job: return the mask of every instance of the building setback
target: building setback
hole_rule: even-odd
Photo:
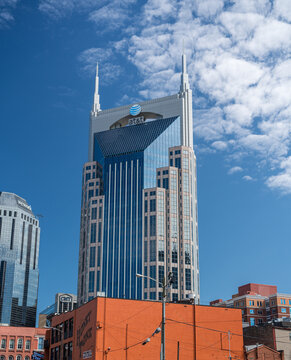
[[[174,284],[167,292],[168,300],[176,301],[187,298],[190,294],[199,303],[198,224],[197,220],[196,159],[193,149],[192,95],[186,70],[186,58],[183,54],[180,92],[175,95],[140,103],[107,110],[100,111],[98,87],[99,82],[98,71],[96,77],[96,88],[90,120],[89,145],[89,161],[83,167],[81,218],[78,279],[78,305],[82,304],[101,294],[109,297],[158,300],[162,296],[161,280],[172,271],[175,279]],[[136,274],[150,276],[156,280],[148,282],[145,278],[137,278]]]
[[[0,192],[0,324],[15,326],[26,326],[35,327],[37,302],[39,271],[38,266],[39,246],[40,232],[39,222],[32,212],[31,207],[24,199],[12,193]]]
[[[127,359],[158,359],[160,355],[161,333],[152,334],[160,327],[162,304],[157,302],[97,297],[75,310],[52,318],[52,328],[50,332],[50,360],[57,360],[61,358],[78,360],[85,359],[97,360],[106,359],[118,360]],[[230,354],[233,359],[244,359],[242,323],[240,311],[236,309],[217,308],[197,305],[168,303],[166,307],[165,354],[167,360],[204,360],[208,359],[225,360]],[[143,344],[147,338],[151,340]]]

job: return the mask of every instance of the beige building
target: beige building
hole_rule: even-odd
[[[174,280],[172,286],[167,289],[168,300],[176,301],[188,298],[190,294],[199,293],[199,282],[195,280],[194,269],[198,269],[198,257],[194,257],[197,252],[196,245],[192,240],[197,235],[197,220],[195,216],[197,212],[192,207],[193,201],[196,197],[196,159],[192,149],[184,146],[169,148],[169,166],[156,169],[157,187],[143,190],[144,212],[144,275],[157,279],[159,282],[143,279],[144,286],[144,299],[160,300],[162,296],[162,284],[165,274],[172,273]]]

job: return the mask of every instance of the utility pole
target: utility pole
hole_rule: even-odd
[[[128,359],[128,324],[126,324],[126,345],[125,343],[126,347],[125,345],[126,353],[126,360]]]
[[[229,360],[232,360],[231,353],[230,337],[231,334],[229,330],[228,332],[228,336],[229,350]]]
[[[161,345],[160,360],[165,360],[165,312],[166,294],[166,280],[164,276],[162,286],[163,286],[162,301],[162,317],[161,336]]]
[[[140,274],[138,273],[135,275],[138,277],[146,278],[156,282],[157,283],[161,285],[163,290],[162,295],[162,313],[161,334],[161,343],[160,360],[165,360],[165,314],[166,294],[166,289],[167,287],[172,285],[174,281],[174,277],[172,272],[171,271],[168,275],[168,281],[167,283],[165,276],[162,283],[155,279],[149,276]]]

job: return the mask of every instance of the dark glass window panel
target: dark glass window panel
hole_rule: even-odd
[[[174,289],[178,289],[178,271],[177,267],[172,267],[173,278],[173,282],[172,287]]]

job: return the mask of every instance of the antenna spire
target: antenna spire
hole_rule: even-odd
[[[181,81],[180,90],[181,92],[185,91],[189,89],[189,82],[187,70],[186,63],[186,56],[184,52],[184,39],[183,42],[183,47],[182,62],[182,66]]]
[[[99,83],[98,68],[98,63],[97,61],[96,70],[95,87],[94,100],[92,112],[97,112],[101,110],[100,105],[99,87]]]

